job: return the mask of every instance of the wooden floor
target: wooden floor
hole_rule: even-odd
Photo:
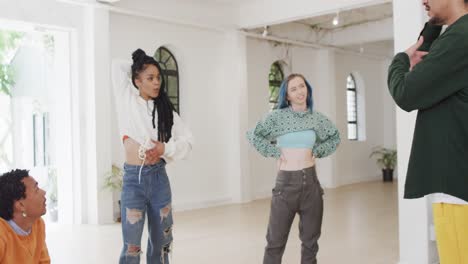
[[[398,264],[398,223],[397,200],[397,183],[370,182],[351,185],[334,189],[325,190],[325,210],[318,260],[319,264]],[[246,204],[225,206],[174,213],[174,239],[172,263],[179,264],[258,264],[262,262],[266,230],[269,214],[270,199],[265,199]],[[98,264],[117,263],[122,245],[120,224],[98,226],[86,225],[69,226],[48,224],[47,241],[53,264]],[[288,264],[300,263],[300,244],[296,217],[282,262]],[[147,237],[145,233],[141,246],[145,252]],[[143,257],[141,263],[146,263]]]

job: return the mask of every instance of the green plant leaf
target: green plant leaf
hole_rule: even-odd
[[[10,31],[0,30],[0,92],[11,96],[11,89],[14,84],[14,73],[12,67],[8,64],[4,63],[10,63],[5,61],[8,55],[15,51],[19,46],[19,44],[25,33]]]
[[[123,186],[123,173],[122,169],[114,165],[112,165],[111,171],[107,173],[106,172],[106,176],[104,180],[103,189],[107,189],[111,191],[121,191]]]
[[[396,165],[397,159],[397,151],[393,149],[386,148],[379,146],[374,148],[369,157],[372,158],[372,157],[376,157],[376,159],[377,165],[383,169],[394,169]]]

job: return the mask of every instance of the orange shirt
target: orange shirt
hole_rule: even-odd
[[[50,263],[50,259],[45,241],[45,225],[41,217],[33,224],[30,235],[25,236],[21,236],[15,233],[9,224],[4,219],[0,218],[0,264],[46,264]]]

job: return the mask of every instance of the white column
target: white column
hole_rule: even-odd
[[[233,202],[237,203],[250,201],[253,197],[252,188],[252,182],[249,173],[248,145],[245,134],[248,129],[248,95],[246,55],[246,37],[239,32],[235,31],[226,33],[226,56],[225,60],[226,68],[225,73],[228,86],[225,92],[225,102],[230,102],[229,109],[232,125],[231,133],[228,136],[231,142],[231,149],[227,150],[225,155],[230,155],[229,159],[228,170],[229,179],[228,181],[230,193]]]
[[[63,126],[54,130],[53,141],[55,144],[50,148],[55,148],[54,155],[55,160],[53,166],[57,174],[58,202],[58,219],[60,223],[69,224],[73,223],[75,215],[75,211],[73,180],[74,177],[80,177],[79,173],[73,169],[74,164],[73,155],[64,155],[63,149],[68,150],[64,153],[72,153],[73,146],[72,141],[73,130],[72,129],[72,108],[70,104],[72,100],[71,92],[70,59],[70,32],[64,31],[53,31],[54,43],[54,58],[53,79],[54,83],[49,90],[49,94],[55,96],[51,100],[51,105],[55,108],[51,111],[55,117],[55,122],[50,122]]]
[[[330,120],[335,121],[336,119],[336,93],[335,54],[332,50],[322,49],[317,52],[317,56],[315,70],[312,74],[314,76],[307,76],[308,73],[305,74],[306,79],[313,80],[314,86],[317,88],[313,91],[314,97],[314,109],[326,115]],[[327,188],[334,188],[339,184],[335,174],[335,154],[326,158],[317,160],[317,173],[323,186]],[[341,134],[342,139],[347,136],[345,135]]]
[[[429,204],[425,198],[419,199],[403,199],[404,187],[413,133],[415,122],[416,112],[407,113],[398,108],[396,115],[397,130],[398,170],[399,179],[398,183],[399,221],[400,259],[400,264],[430,264],[435,263],[435,259],[430,255],[434,255],[434,243],[429,240],[429,224],[431,220],[429,216],[430,208]],[[395,53],[403,51],[416,42],[419,33],[426,19],[421,0],[394,0],[393,4],[394,14],[394,35]]]
[[[384,147],[392,148],[396,148],[396,131],[395,127],[396,119],[396,105],[394,101],[389,92],[386,91],[382,93],[382,98],[384,111],[383,112],[384,116],[382,120],[382,125],[384,129],[383,133],[384,141]],[[392,61],[387,59],[382,62],[382,70],[384,78],[382,81],[382,87],[387,87],[387,82],[388,68],[391,62]],[[395,177],[399,174],[395,173],[394,176]]]
[[[111,223],[113,220],[112,194],[102,189],[103,180],[106,174],[111,170],[110,135],[110,87],[109,22],[109,14],[108,10],[91,7],[86,7],[84,14],[84,43],[83,60],[84,86],[78,89],[83,89],[81,105],[81,114],[85,129],[82,134],[82,141],[84,145],[81,155],[85,168],[82,175],[83,211],[83,222],[93,224]]]

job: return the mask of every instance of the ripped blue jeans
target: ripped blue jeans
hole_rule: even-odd
[[[141,183],[139,179],[140,166],[124,164],[123,188],[121,196],[121,211],[123,242],[123,247],[120,258],[119,264],[136,264],[140,263],[142,233],[144,228],[145,217],[146,213],[148,217],[148,229],[149,235],[146,255],[147,259],[147,264],[168,264],[173,237],[172,236],[172,227],[173,223],[171,201],[171,190],[169,180],[165,168],[165,163],[163,160],[156,164],[143,166],[141,173]]]

